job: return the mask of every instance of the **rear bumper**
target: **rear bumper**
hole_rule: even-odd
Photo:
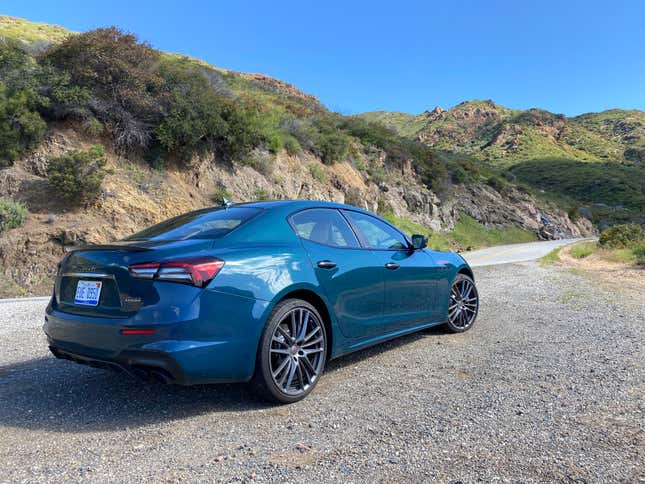
[[[136,376],[148,376],[171,383],[186,385],[194,384],[247,381],[253,376],[258,345],[269,305],[263,301],[208,291],[204,292],[191,310],[180,312],[191,316],[184,320],[158,318],[153,321],[142,321],[140,312],[136,317],[126,319],[106,318],[94,318],[62,312],[50,304],[46,311],[44,330],[52,353],[57,357],[96,367],[120,369]],[[154,334],[121,335],[121,330],[134,328],[154,329]]]
[[[106,360],[63,350],[57,347],[49,337],[49,349],[56,358],[68,360],[93,367],[114,370],[123,371],[134,377],[153,379],[165,383],[182,385],[187,383],[182,369],[174,359],[163,353],[150,351],[138,351],[134,350],[124,351],[112,360]]]

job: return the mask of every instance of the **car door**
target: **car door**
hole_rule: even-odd
[[[379,334],[382,324],[384,300],[384,284],[382,268],[370,250],[363,249],[351,227],[338,210],[329,208],[313,208],[296,212],[290,216],[289,220],[296,233],[300,238],[327,298],[332,306],[342,332],[349,339],[362,339]]]
[[[436,321],[439,316],[437,296],[442,278],[447,278],[447,269],[442,265],[437,264],[433,257],[426,251],[412,249],[408,240],[399,230],[379,218],[357,211],[345,210],[343,212],[351,222],[363,245],[369,247],[378,261],[383,273],[385,290],[383,328],[386,333]]]

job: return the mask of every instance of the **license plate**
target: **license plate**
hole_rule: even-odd
[[[102,281],[88,281],[80,280],[77,285],[74,301],[74,304],[90,306],[97,306],[99,301],[102,285]]]

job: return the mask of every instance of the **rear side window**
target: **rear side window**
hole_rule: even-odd
[[[348,224],[341,214],[336,209],[309,209],[297,213],[291,216],[291,222],[297,235],[304,239],[321,244],[335,247],[348,248],[356,248],[360,247],[359,242]]]
[[[344,211],[360,233],[370,248],[377,249],[398,250],[407,248],[408,244],[404,236],[399,232],[388,224],[374,217],[354,211]]]
[[[135,234],[124,240],[169,240],[206,239],[216,239],[225,235],[259,213],[262,209],[249,207],[231,207],[227,208],[211,208],[187,213],[167,220]]]

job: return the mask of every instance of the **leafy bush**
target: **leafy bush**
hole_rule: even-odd
[[[109,172],[105,169],[106,161],[104,150],[102,146],[98,145],[87,151],[73,151],[51,160],[48,166],[47,173],[49,181],[61,197],[74,204],[87,204],[95,200],[101,192],[101,185],[105,176]]]
[[[645,240],[645,230],[640,225],[634,224],[619,224],[604,230],[601,234],[599,240],[599,244],[605,247],[614,248],[629,248],[634,246],[638,243]]]
[[[314,125],[317,130],[313,137],[313,152],[320,157],[325,164],[332,164],[346,158],[348,154],[350,146],[350,137],[342,131],[338,127],[330,117],[321,117],[316,120]]]
[[[508,181],[505,180],[505,179],[495,175],[491,175],[487,180],[487,184],[494,189],[499,192],[500,192],[505,189],[508,185]]]
[[[645,242],[640,242],[631,250],[636,258],[636,260],[637,264],[641,265],[645,264]]]
[[[270,153],[263,151],[256,150],[240,160],[240,164],[248,166],[254,169],[258,172],[266,176],[270,175],[274,171],[275,165],[275,159]]]
[[[450,173],[452,182],[458,184],[465,184],[468,180],[468,174],[464,168],[456,164],[451,165]]]
[[[318,181],[322,183],[327,183],[327,182],[329,178],[327,174],[318,164],[312,163],[313,164],[309,165],[309,170],[313,178]]]
[[[379,184],[384,183],[387,179],[387,175],[383,167],[372,167],[368,169],[368,173],[371,179],[374,183]]]
[[[27,215],[27,208],[21,203],[5,198],[0,198],[0,233],[1,233],[10,229],[20,227],[24,222]]]
[[[284,147],[290,156],[295,156],[299,154],[302,150],[302,149],[297,139],[291,135],[287,134],[286,133],[284,141]]]
[[[46,123],[35,109],[35,103],[32,93],[25,91],[13,94],[8,93],[4,85],[0,81],[0,168],[9,165],[26,150],[31,148],[38,143],[46,131]]]
[[[259,201],[263,201],[268,200],[271,198],[269,194],[266,190],[262,189],[257,189],[255,192],[255,200]]]
[[[152,136],[152,127],[158,123],[163,112],[164,103],[160,99],[165,92],[165,84],[156,67],[160,54],[147,44],[138,42],[136,36],[123,32],[115,27],[97,29],[68,37],[62,42],[50,48],[45,55],[45,61],[69,74],[71,82],[78,87],[85,88],[92,92],[91,107],[97,118],[106,124],[114,136],[115,146],[122,149],[147,146]]]

